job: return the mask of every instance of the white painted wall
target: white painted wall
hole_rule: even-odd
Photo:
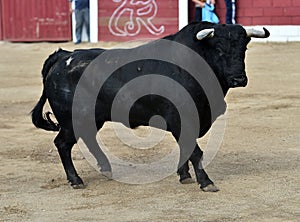
[[[181,29],[188,24],[188,0],[178,0],[179,20],[179,30]]]
[[[90,0],[90,42],[95,43],[99,42],[98,41],[98,8],[98,0]]]

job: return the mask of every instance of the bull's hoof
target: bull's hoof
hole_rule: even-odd
[[[68,180],[71,185],[74,189],[81,189],[85,188],[85,186],[81,178],[77,175],[76,176],[68,177]]]
[[[213,184],[210,184],[205,187],[200,187],[202,191],[207,192],[215,192],[219,191],[219,188]]]
[[[83,184],[73,184],[71,185],[73,189],[83,189],[87,187]]]
[[[112,172],[110,171],[100,171],[100,173],[108,179],[111,180],[112,178]]]
[[[195,183],[195,181],[191,178],[190,177],[180,180],[180,183],[183,184],[188,184]]]
[[[195,182],[192,178],[190,174],[191,173],[186,172],[188,173],[179,174],[179,182],[182,184],[190,184]]]

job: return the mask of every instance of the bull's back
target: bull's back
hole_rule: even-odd
[[[88,65],[98,56],[105,50],[101,49],[92,49],[90,50],[75,50],[74,52],[70,52],[62,50],[55,53],[46,60],[44,67],[45,67],[44,71],[49,70],[45,75],[44,82],[44,88],[48,101],[55,116],[61,127],[72,127],[72,108],[74,93],[76,89],[77,84],[85,70]]]

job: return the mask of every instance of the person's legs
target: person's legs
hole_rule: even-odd
[[[76,27],[76,43],[80,43],[81,41],[82,29],[84,20],[83,19],[83,14],[82,10],[75,10]]]
[[[195,14],[195,21],[198,22],[202,21],[202,8],[200,7],[196,7],[195,11],[196,9]]]
[[[90,41],[90,16],[89,9],[83,9],[84,15],[83,13],[84,23],[85,24],[88,38],[88,41]]]
[[[232,24],[232,1],[230,0],[225,0],[226,6],[226,23],[228,24]]]

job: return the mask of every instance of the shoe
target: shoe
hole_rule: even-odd
[[[75,45],[82,43],[81,42],[81,40],[77,41],[76,40]]]

